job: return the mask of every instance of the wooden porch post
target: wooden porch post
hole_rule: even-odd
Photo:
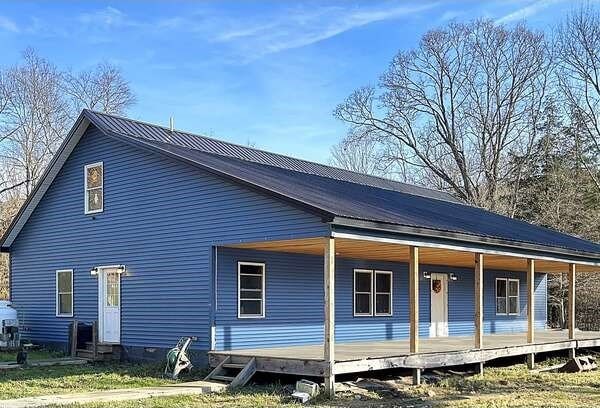
[[[409,246],[409,316],[410,328],[409,332],[410,338],[410,353],[419,353],[419,247],[413,246]],[[421,370],[417,368],[413,370],[413,384],[417,385],[420,384],[420,378]]]
[[[528,259],[527,266],[527,308],[528,312],[527,333],[527,342],[531,344],[535,342],[535,310],[534,306],[535,300],[535,286],[534,282],[535,276],[535,261],[532,259]],[[533,369],[535,365],[535,355],[532,353],[527,356],[527,364],[529,369]]]
[[[483,346],[483,267],[483,254],[479,253],[475,253],[475,268],[474,272],[475,290],[475,336],[474,343],[475,349],[481,349]]]
[[[335,396],[335,377],[334,373],[335,353],[335,307],[334,303],[335,291],[335,239],[329,236],[326,240],[324,255],[324,305],[325,311],[324,334],[324,361],[326,362],[327,370],[325,378],[325,389],[330,398]]]
[[[568,312],[567,310],[568,318],[568,323],[567,321],[569,339],[575,339],[575,282],[576,264],[569,264],[568,279]]]

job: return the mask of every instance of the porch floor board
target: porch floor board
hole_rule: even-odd
[[[420,338],[419,353],[409,354],[409,340],[398,340],[340,343],[335,344],[336,373],[357,372],[389,368],[419,368],[438,367],[488,361],[496,358],[584,347],[600,347],[600,332],[576,331],[575,340],[569,340],[567,330],[537,330],[535,334],[535,343],[528,345],[526,333],[490,334],[484,336],[482,350],[473,349],[473,336],[454,336],[442,338]],[[315,345],[246,349],[210,352],[210,364],[214,365],[227,356],[254,357],[265,362],[265,371],[308,375],[318,367],[323,358],[323,345]],[[307,372],[302,374],[302,367],[307,367]]]

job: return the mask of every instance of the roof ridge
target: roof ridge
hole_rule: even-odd
[[[449,193],[431,188],[409,183],[380,176],[365,173],[316,162],[280,153],[265,150],[221,139],[187,131],[174,129],[172,132],[200,138],[218,143],[222,143],[231,146],[264,154],[277,156],[283,158],[311,165],[320,166],[329,169],[374,179],[403,186],[415,188],[440,194],[441,195],[445,194],[453,198]],[[143,125],[160,128],[166,131],[172,131],[169,127],[137,119],[127,117],[115,114],[102,112],[88,109],[83,110],[102,116],[109,116],[121,120],[137,123]],[[254,162],[252,160],[234,155],[230,155],[223,153],[211,152],[215,154],[228,157],[234,157],[244,161]],[[429,197],[429,198],[447,201],[454,201],[449,199],[445,199],[441,197]],[[320,175],[313,172],[294,170],[308,174]],[[328,176],[330,178],[342,181],[348,181],[336,177]],[[187,146],[182,146],[193,150],[202,151],[202,150]],[[286,167],[271,164],[273,167],[286,168]],[[378,188],[391,189],[383,186],[377,186]],[[356,184],[367,184],[365,183],[353,182]],[[410,192],[404,192],[410,194]],[[140,136],[132,135],[138,137]]]

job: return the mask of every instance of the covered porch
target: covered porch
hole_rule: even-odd
[[[477,363],[481,364],[498,358],[583,348],[600,347],[600,332],[577,332],[577,339],[569,339],[568,330],[535,330],[535,343],[528,343],[526,333],[488,334],[483,336],[483,347],[478,349],[471,346],[473,338],[469,336],[454,336],[443,338],[429,338],[421,339],[419,353],[410,353],[410,340],[374,341],[365,342],[335,343],[334,374],[344,374],[394,368],[409,368],[420,369]],[[211,352],[209,358],[212,366],[216,366],[226,358],[230,357],[239,363],[244,363],[250,358],[256,358],[258,371],[276,373],[323,377],[327,374],[327,365],[323,359],[323,345],[308,345],[251,349]]]
[[[244,363],[248,358],[255,358],[257,371],[323,376],[329,393],[333,395],[335,388],[335,375],[340,374],[392,368],[413,368],[414,383],[419,383],[421,370],[427,368],[474,363],[480,363],[502,357],[527,355],[529,364],[533,368],[535,353],[600,346],[600,332],[576,332],[575,327],[575,272],[594,272],[599,269],[597,264],[586,260],[546,253],[515,244],[514,249],[478,242],[456,244],[450,240],[382,234],[340,230],[332,232],[330,236],[272,241],[229,243],[221,245],[228,248],[310,255],[323,257],[324,323],[323,343],[310,345],[237,349],[209,352],[210,365],[216,366],[226,358]],[[336,342],[334,333],[336,328],[335,315],[336,261],[341,258],[406,263],[408,267],[408,337],[400,340]],[[428,338],[420,332],[420,286],[429,275],[421,269],[421,265],[467,268],[472,271],[473,321],[473,335]],[[526,283],[526,331],[500,334],[486,334],[484,318],[484,274],[491,270],[523,273],[522,278]],[[535,326],[535,272],[552,273],[567,273],[569,278],[568,330],[541,330]]]

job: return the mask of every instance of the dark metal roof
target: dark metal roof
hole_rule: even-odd
[[[265,151],[176,130],[172,132],[167,128],[126,118],[90,111],[85,111],[86,116],[97,126],[106,131],[121,135],[131,136],[157,142],[163,142],[204,152],[217,154],[304,173],[317,175],[334,179],[412,194],[450,201],[459,202],[456,198],[447,193],[379,177],[368,175]]]
[[[269,191],[324,213],[343,218],[375,222],[496,239],[505,242],[534,244],[543,247],[561,248],[577,253],[594,254],[600,258],[600,245],[566,234],[494,213],[480,208],[448,200],[441,200],[434,196],[403,192],[401,188],[383,188],[373,183],[358,183],[351,176],[352,172],[343,172],[344,179],[330,176],[328,172],[336,169],[298,160],[289,158],[252,149],[176,132],[171,138],[169,129],[154,129],[151,125],[134,122],[135,126],[143,126],[145,130],[142,136],[136,135],[128,120],[110,116],[99,124],[110,122],[112,127],[103,130],[113,135],[183,159],[219,173]],[[94,118],[106,118],[108,116],[94,113]]]
[[[463,242],[467,241],[533,250],[541,254],[546,251],[570,256],[574,259],[581,256],[594,262],[600,262],[600,245],[592,242],[464,204],[445,193],[322,165],[178,131],[172,132],[166,128],[115,116],[84,110],[75,127],[80,129],[83,117],[107,135],[137,146],[159,152],[276,196],[314,212],[336,225],[353,225],[357,228],[376,229],[380,226],[407,231],[417,231],[431,239],[444,237]],[[33,192],[34,200],[28,200],[3,238],[2,250],[8,247],[45,191]],[[65,158],[49,167],[39,185],[47,186]],[[78,134],[73,130],[64,145],[72,144]]]

